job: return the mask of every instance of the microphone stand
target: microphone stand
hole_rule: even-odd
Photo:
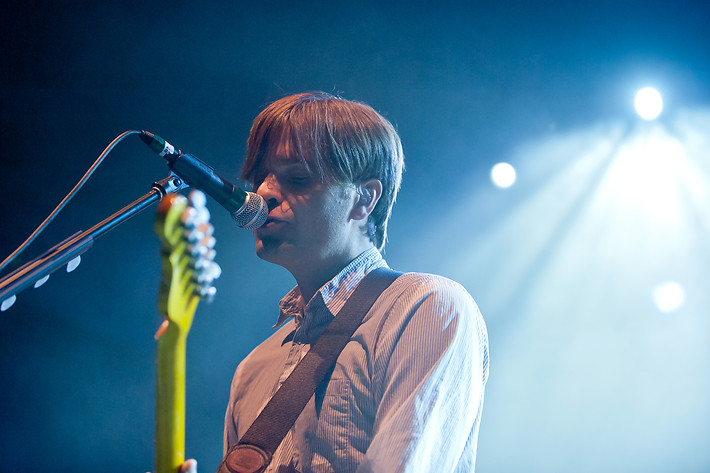
[[[63,265],[67,263],[67,271],[71,272],[79,264],[81,255],[91,248],[95,239],[124,222],[130,218],[159,200],[168,193],[174,192],[187,187],[182,179],[172,172],[169,176],[153,184],[151,191],[117,212],[85,231],[80,231],[51,248],[35,259],[25,264],[0,280],[0,310],[5,311],[15,302],[17,294],[31,285],[38,287],[46,281],[50,274]]]

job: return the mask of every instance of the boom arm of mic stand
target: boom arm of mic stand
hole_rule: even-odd
[[[179,177],[172,173],[168,177],[153,184],[151,191],[117,212],[92,227],[88,230],[79,232],[53,247],[37,258],[27,263],[0,280],[0,309],[4,311],[14,303],[16,294],[46,277],[61,266],[70,262],[88,250],[93,245],[93,241],[97,238],[161,199],[167,193],[174,192],[187,187]]]

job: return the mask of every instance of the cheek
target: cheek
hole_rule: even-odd
[[[311,196],[307,195],[290,195],[283,199],[280,205],[280,209],[284,215],[292,215],[297,220],[305,220],[310,219],[310,215],[312,212],[313,205]]]
[[[344,189],[331,189],[330,191],[291,195],[283,200],[281,210],[284,214],[291,213],[300,230],[308,233],[313,237],[317,234],[326,237],[337,232],[348,222],[351,208],[350,201],[350,196]]]
[[[350,219],[350,214],[351,208],[348,201],[334,196],[328,201],[323,204],[325,204],[322,208],[322,218],[329,233],[332,235],[338,234],[347,230]]]

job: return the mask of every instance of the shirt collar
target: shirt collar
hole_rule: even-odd
[[[322,287],[318,291],[309,302],[305,304],[298,286],[295,287],[285,295],[279,303],[280,313],[274,328],[278,327],[288,319],[293,317],[297,326],[302,324],[304,318],[308,318],[310,314],[317,312],[324,308],[334,317],[340,311],[347,300],[360,282],[370,271],[387,265],[377,248],[372,247],[362,253],[341,270],[338,274]]]

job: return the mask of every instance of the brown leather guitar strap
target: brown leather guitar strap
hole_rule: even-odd
[[[217,473],[256,473],[263,472],[270,462],[273,454],[304,408],[325,376],[334,365],[336,360],[380,294],[402,273],[386,268],[379,268],[370,272],[360,283],[338,314],[285,381],[236,445],[228,451],[219,468]]]

